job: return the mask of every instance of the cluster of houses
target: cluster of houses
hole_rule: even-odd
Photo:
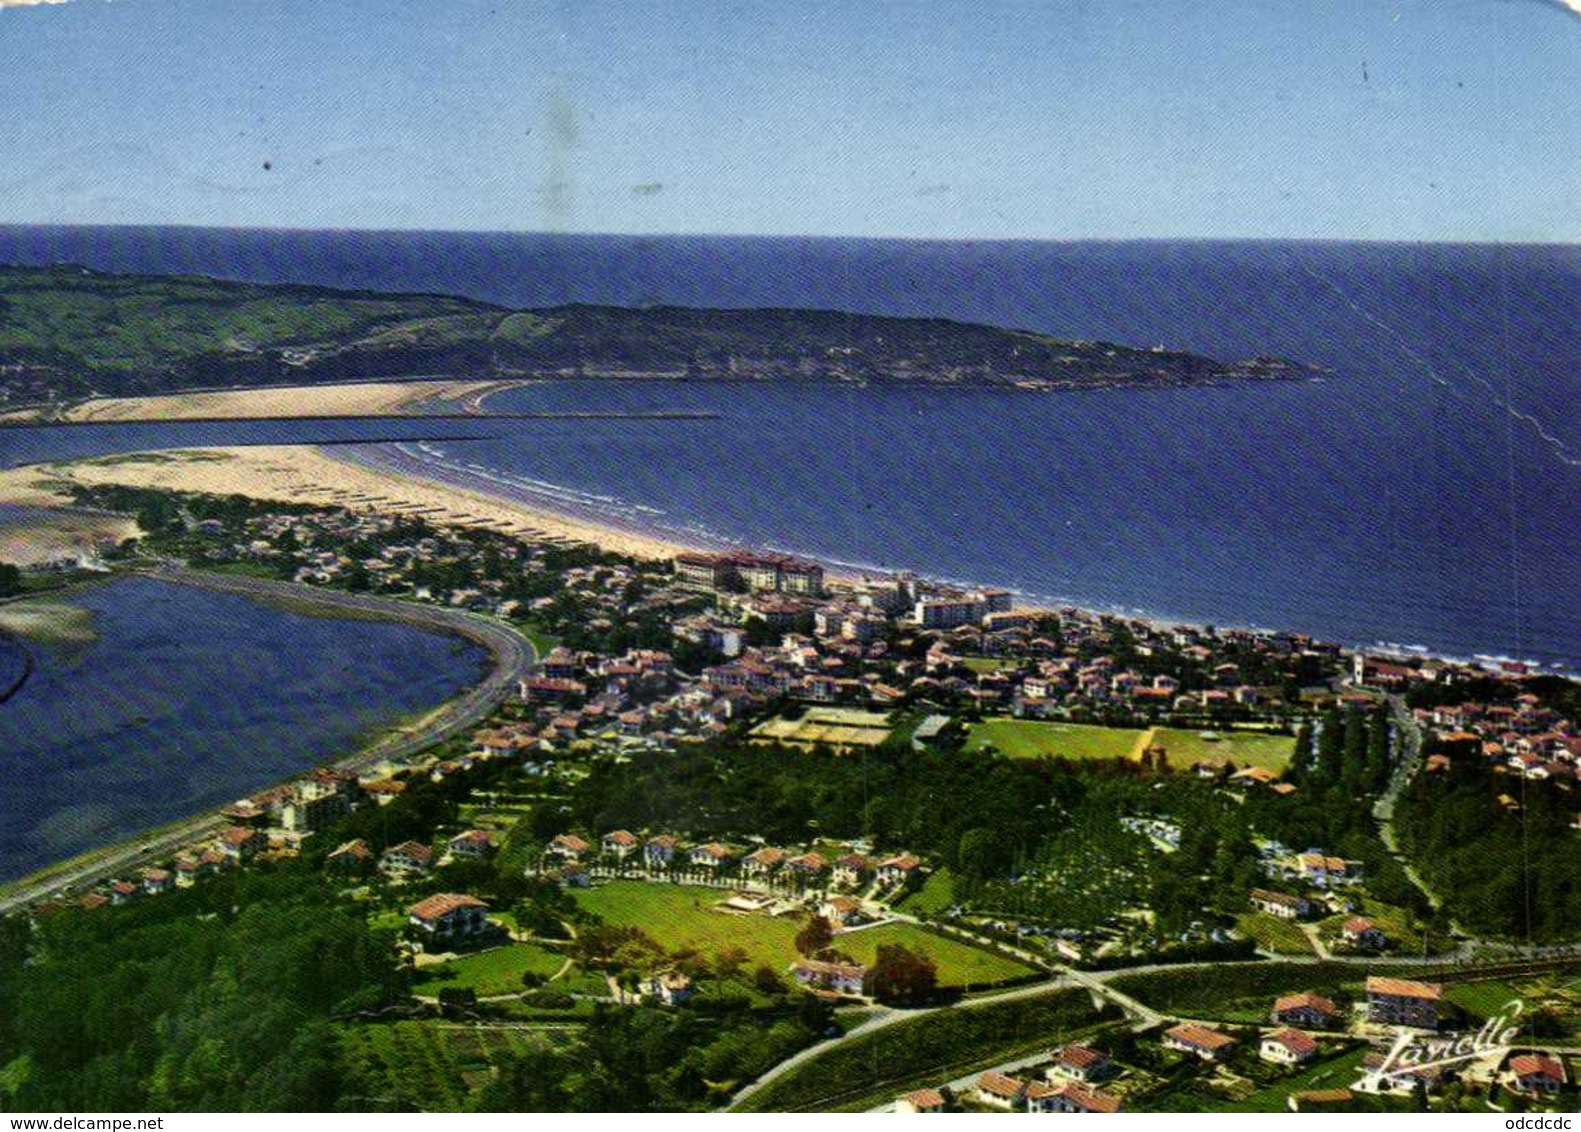
[[[922,872],[922,859],[906,852],[879,857],[853,850],[839,855],[813,850],[788,850],[764,844],[748,851],[716,840],[685,844],[674,834],[660,832],[642,838],[625,829],[607,831],[594,843],[571,831],[554,836],[543,848],[543,869],[585,877],[590,866],[601,866],[626,875],[645,873],[669,875],[678,870],[731,877],[743,882],[795,881],[803,889],[857,889],[872,883],[880,891],[901,888]],[[854,926],[869,915],[862,902],[849,897],[830,896],[819,908],[835,927]]]
[[[1464,703],[1413,710],[1419,725],[1430,731],[1438,741],[1439,750],[1427,758],[1424,770],[1430,774],[1450,774],[1460,760],[1480,760],[1498,774],[1549,784],[1566,792],[1573,792],[1581,772],[1581,727],[1528,692],[1514,695],[1509,703]],[[1501,800],[1507,809],[1519,809],[1517,799],[1507,794]],[[1513,686],[1520,686],[1516,677],[1506,677]]]
[[[941,1113],[958,1107],[1011,1112],[1123,1112],[1125,1086],[1114,1087],[1129,1072],[1104,1051],[1085,1041],[1059,1047],[1029,1075],[990,1069],[963,1086],[916,1089],[896,1098],[891,1109],[898,1113]],[[1381,1028],[1368,1037],[1377,1044],[1363,1058],[1360,1077],[1352,1086],[1294,1092],[1287,1106],[1296,1111],[1345,1107],[1360,1093],[1406,1094],[1423,1087],[1434,1092],[1455,1074],[1451,1065],[1391,1061],[1388,1048],[1399,1029],[1435,1032],[1442,1021],[1443,988],[1436,984],[1374,975],[1366,980],[1366,1002],[1359,1007],[1359,1025]],[[1226,1065],[1252,1039],[1258,1060],[1292,1072],[1317,1060],[1325,1042],[1353,1041],[1352,1019],[1333,1000],[1311,991],[1282,995],[1273,1002],[1266,1026],[1251,1039],[1201,1022],[1181,1021],[1159,1034],[1160,1047],[1209,1066]],[[1501,1048],[1491,1050],[1478,1079],[1539,1100],[1550,1099],[1571,1085],[1567,1069],[1560,1055],[1546,1051]]]
[[[889,706],[909,698],[950,699],[1028,717],[1065,716],[1079,710],[1119,711],[1150,719],[1219,717],[1280,718],[1292,706],[1284,703],[1282,686],[1288,679],[1332,679],[1343,673],[1341,648],[1300,635],[1160,626],[1073,609],[1015,610],[1008,590],[950,588],[903,574],[835,583],[826,588],[817,566],[779,555],[678,555],[673,565],[682,584],[710,594],[714,608],[676,620],[675,635],[716,649],[726,660],[703,674],[719,690],[766,700],[785,698]],[[746,628],[756,621],[781,636],[775,647],[748,646]],[[1123,664],[1111,651],[1123,635],[1130,660]],[[987,670],[966,663],[977,657],[1000,662]]]
[[[1100,1086],[1121,1073],[1121,1068],[1103,1051],[1082,1043],[1071,1043],[1050,1052],[1048,1063],[1033,1077],[1016,1076],[997,1070],[985,1071],[959,1092],[957,1099],[980,1109],[1008,1112],[1047,1113],[1114,1113],[1124,1110],[1123,1099]],[[899,1113],[933,1113],[947,1111],[949,1099],[941,1088],[921,1088],[896,1098],[892,1111]]]
[[[1252,888],[1248,894],[1248,903],[1255,910],[1287,921],[1306,921],[1333,915],[1347,914],[1333,942],[1339,948],[1362,952],[1377,952],[1388,948],[1392,943],[1385,929],[1367,917],[1353,914],[1359,901],[1348,892],[1365,881],[1365,870],[1362,862],[1326,854],[1321,848],[1313,848],[1297,854],[1285,854],[1277,844],[1263,847],[1261,863],[1264,871],[1277,881],[1294,882],[1301,891],[1289,891],[1284,888]]]

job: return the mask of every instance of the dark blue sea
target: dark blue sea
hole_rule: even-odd
[[[1581,649],[1581,249],[1565,246],[1168,242],[949,242],[115,229],[0,228],[0,261],[72,261],[106,269],[458,293],[519,307],[579,302],[833,308],[896,315],[937,315],[1146,346],[1163,344],[1227,359],[1277,353],[1328,368],[1322,381],[1174,390],[1038,394],[883,387],[552,383],[500,396],[498,407],[702,408],[719,411],[720,421],[478,422],[432,437],[404,424],[250,425],[241,439],[407,439],[345,449],[371,461],[417,466],[573,512],[707,541],[779,546],[829,559],[1013,586],[1032,596],[1189,620],[1289,628],[1356,643],[1578,663]],[[0,461],[220,438],[212,426],[159,426],[76,434],[0,434]]]

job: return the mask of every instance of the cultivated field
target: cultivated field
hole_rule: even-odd
[[[1143,731],[1090,725],[1011,719],[992,719],[969,726],[965,750],[974,752],[990,745],[1009,757],[1018,759],[1061,758],[1076,760],[1125,758],[1132,757]]]
[[[1155,728],[1149,745],[1165,747],[1170,765],[1179,770],[1199,762],[1221,765],[1232,761],[1239,768],[1256,766],[1282,772],[1288,765],[1294,752],[1294,736],[1242,731],[1192,731],[1170,728]]]
[[[567,1044],[571,1034],[561,1029],[483,1028],[428,1021],[407,1021],[385,1024],[337,1026],[342,1068],[363,1091],[391,1106],[413,1110],[458,1110],[466,1106],[473,1092],[491,1078],[495,1066],[528,1051]]]
[[[765,965],[780,973],[797,958],[793,940],[803,921],[797,917],[725,913],[713,907],[729,895],[726,890],[635,881],[616,881],[575,894],[579,902],[611,924],[631,924],[643,928],[659,945],[672,950],[690,945],[709,957],[735,946],[747,951],[749,966]],[[937,963],[940,986],[966,986],[1006,980],[1030,973],[1027,967],[982,949],[937,935],[910,924],[895,923],[837,935],[835,946],[863,964],[871,962],[880,943],[898,943],[927,953]]]
[[[887,714],[859,710],[834,708],[813,708],[798,719],[774,718],[761,724],[751,732],[756,737],[791,744],[808,746],[819,744],[836,747],[872,747],[883,743],[892,731]]]

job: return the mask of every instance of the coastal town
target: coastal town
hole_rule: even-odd
[[[908,575],[839,577],[793,554],[735,550],[642,559],[369,505],[314,506],[101,486],[75,488],[73,506],[136,516],[143,535],[33,574],[35,585],[177,561],[195,571],[466,611],[524,634],[537,658],[483,722],[402,759],[316,769],[228,804],[204,837],[138,858],[134,867],[39,895],[24,913],[42,939],[72,917],[131,916],[263,876],[310,887],[381,935],[396,983],[375,1015],[337,1022],[343,1062],[421,1108],[498,1104],[524,1036],[593,1031],[611,1010],[773,1024],[771,1047],[717,1058],[664,1085],[696,1107],[1055,1113],[1203,1109],[1531,1111],[1575,1104],[1577,922],[1500,921],[1466,899],[1476,879],[1435,870],[1437,807],[1478,807],[1485,828],[1540,818],[1553,836],[1581,837],[1575,782],[1581,745],[1574,686],[1522,668],[1360,652],[1294,633],[1162,624],[1071,608],[1025,609],[1008,590],[951,586]],[[384,1032],[425,1043],[462,1023],[503,1043],[440,1059],[442,1103],[400,1092],[410,1055],[385,1048]],[[939,1044],[874,1079],[845,1060],[909,1031]],[[1420,1050],[1498,1024],[1512,1010],[1511,1037],[1434,1059]],[[1012,1042],[973,1030],[976,1018],[1015,1019]]]

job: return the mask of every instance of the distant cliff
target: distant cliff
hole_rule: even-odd
[[[517,311],[452,296],[344,291],[320,287],[240,283],[186,276],[125,276],[60,265],[48,268],[0,267],[0,406],[101,395],[123,396],[212,387],[268,385],[424,375],[477,376],[683,377],[693,379],[900,381],[1024,387],[1162,386],[1308,377],[1313,371],[1297,362],[1267,357],[1226,363],[1184,352],[1059,339],[1038,333],[950,321],[788,309],[621,308],[584,305]]]

